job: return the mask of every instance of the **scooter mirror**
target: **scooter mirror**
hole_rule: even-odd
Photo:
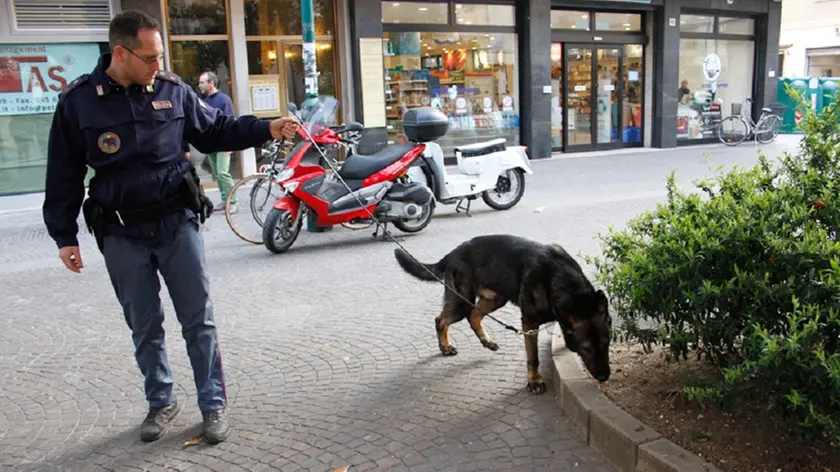
[[[297,106],[294,103],[290,102],[287,105],[287,111],[288,111],[292,113],[296,113],[298,110]]]

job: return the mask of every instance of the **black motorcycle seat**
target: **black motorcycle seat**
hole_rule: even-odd
[[[456,153],[460,152],[462,157],[466,158],[469,157],[475,157],[492,154],[492,153],[504,151],[506,150],[506,139],[502,138],[476,143],[459,147],[455,149]]]
[[[413,149],[417,145],[409,143],[386,147],[382,150],[372,155],[366,155],[354,154],[347,158],[338,173],[344,180],[351,180],[364,179],[381,170],[400,159]]]

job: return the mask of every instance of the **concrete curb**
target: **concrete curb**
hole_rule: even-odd
[[[552,334],[551,352],[552,356],[552,379],[554,386],[556,402],[576,427],[582,439],[604,456],[622,472],[721,472],[718,468],[667,439],[611,402],[599,389],[596,383],[585,370],[578,356],[566,348],[563,338],[558,332]]]

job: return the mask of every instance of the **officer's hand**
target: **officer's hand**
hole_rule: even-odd
[[[298,125],[296,119],[289,117],[282,117],[271,121],[270,127],[271,134],[274,139],[282,139],[280,138],[292,139],[297,131]]]
[[[79,273],[83,267],[83,264],[78,246],[65,246],[60,249],[59,256],[66,267],[73,272]]]

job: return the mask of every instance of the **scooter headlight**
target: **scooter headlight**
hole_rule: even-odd
[[[288,168],[287,168],[278,173],[276,180],[281,183],[286,180],[290,178],[294,175],[294,169]]]

